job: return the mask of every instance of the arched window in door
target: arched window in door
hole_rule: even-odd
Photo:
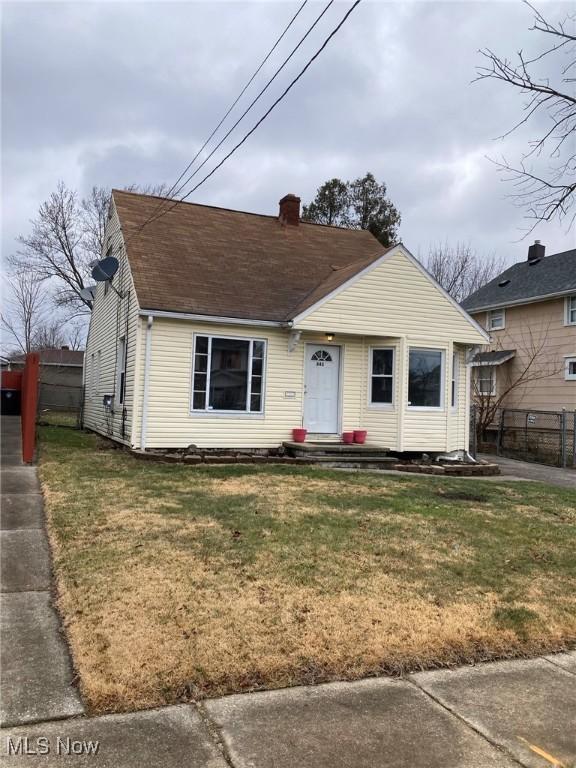
[[[328,351],[320,349],[313,353],[311,360],[315,362],[317,366],[323,366],[327,362],[332,362],[332,357]]]

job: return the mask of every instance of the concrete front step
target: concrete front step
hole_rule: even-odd
[[[393,469],[397,463],[397,459],[385,455],[381,456],[331,455],[326,456],[322,455],[308,455],[301,457],[296,457],[295,461],[307,465],[311,464],[328,468],[371,469]]]
[[[284,441],[283,446],[291,455],[310,458],[317,456],[331,456],[339,458],[343,456],[357,456],[382,457],[388,454],[389,449],[380,445],[370,444],[353,444],[321,442],[298,443],[289,441]]]

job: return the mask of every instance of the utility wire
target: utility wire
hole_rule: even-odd
[[[208,137],[187,166],[167,192],[165,197],[169,198],[173,193],[180,181],[191,168],[197,159],[220,128],[269,59],[289,30],[294,22],[308,2],[308,0],[304,0],[296,12],[292,17],[263,60],[254,72],[237,97],[231,105]],[[162,207],[163,202],[152,215],[152,219]]]
[[[325,14],[333,4],[335,0],[330,0],[286,58],[261,90],[244,111],[238,119],[214,148],[196,169],[172,194],[178,195],[185,187],[197,174],[221,146],[244,118],[248,114],[299,49]],[[148,224],[153,222],[162,216],[174,206],[169,207],[163,212],[160,206],[142,224],[132,237],[140,233]],[[186,172],[186,170],[180,177],[180,180]]]
[[[163,213],[167,213],[180,203],[184,201],[209,179],[246,141],[257,129],[301,78],[326,47],[331,40],[338,32],[362,0],[356,0],[353,4],[313,56],[308,61],[298,75],[294,78],[283,92],[273,103],[264,114],[245,135],[215,167],[185,195],[181,198],[173,202],[172,205]]]

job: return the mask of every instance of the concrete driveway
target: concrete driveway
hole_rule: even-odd
[[[531,462],[526,462],[488,454],[484,454],[479,457],[485,459],[497,464],[501,467],[502,475],[499,479],[506,480],[509,476],[546,483],[557,486],[576,490],[576,469],[568,468],[564,469]]]

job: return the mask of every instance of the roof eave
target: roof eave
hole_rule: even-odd
[[[138,311],[140,316],[171,319],[219,324],[258,326],[286,328],[291,326],[291,322],[281,321],[276,321],[253,318],[246,318],[226,316],[217,316],[156,309],[148,309],[142,308]]]
[[[576,294],[576,288],[571,288],[563,291],[544,294],[533,297],[517,299],[508,301],[504,301],[496,303],[482,305],[470,308],[462,308],[469,314],[514,306],[535,303]]]

